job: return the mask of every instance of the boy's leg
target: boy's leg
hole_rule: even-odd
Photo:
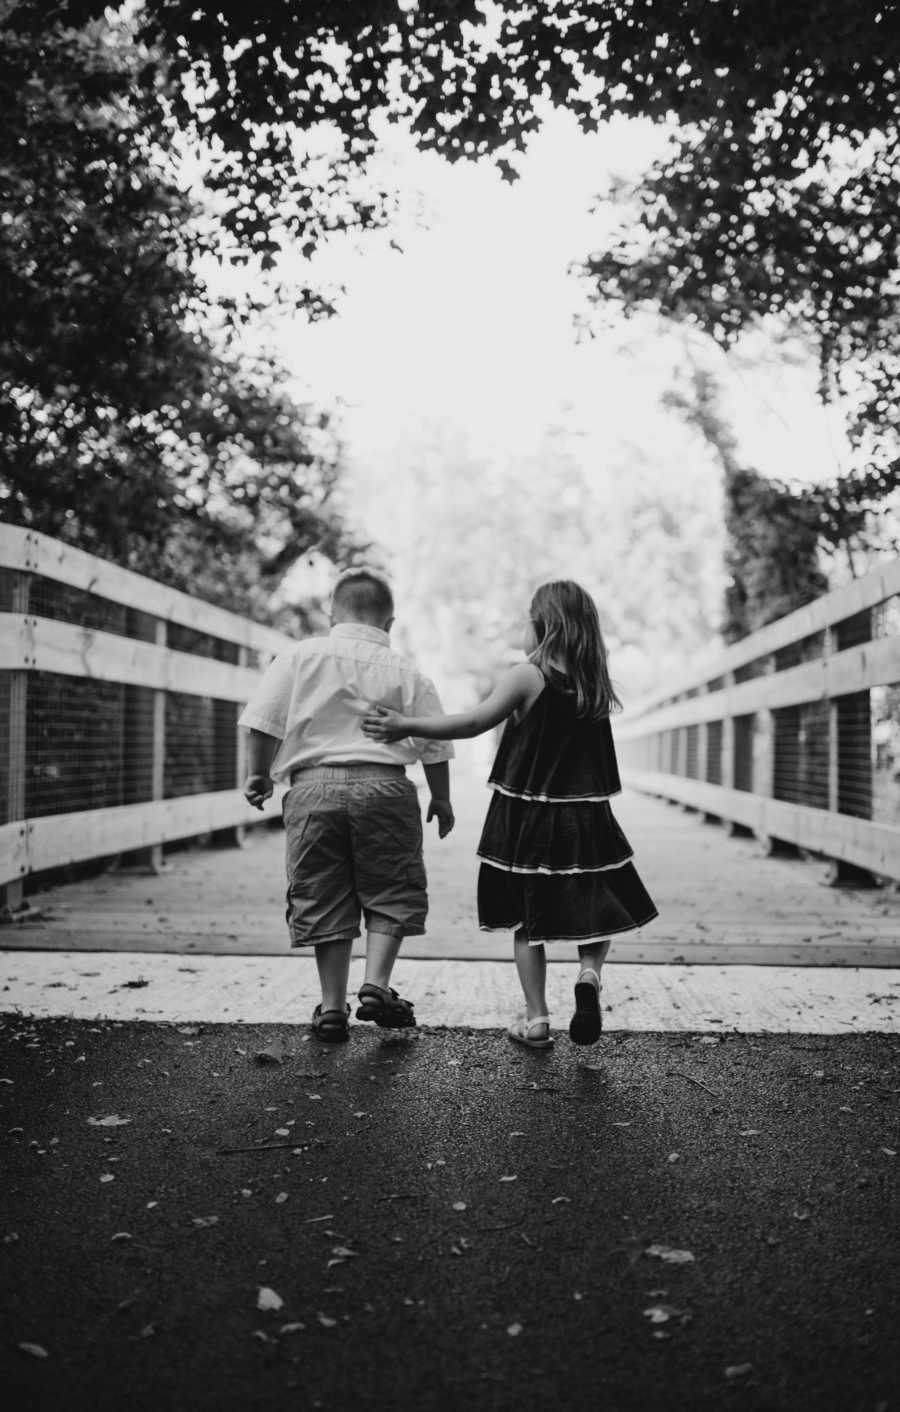
[[[391,935],[372,926],[367,930],[365,976],[365,983],[373,984],[383,989],[389,989],[392,970],[403,941],[402,935]]]
[[[315,944],[315,955],[322,996],[322,1011],[336,1010],[343,1014],[346,1006],[349,967],[353,943],[352,939],[339,939]]]

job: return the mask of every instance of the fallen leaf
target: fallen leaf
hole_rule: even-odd
[[[274,1290],[268,1287],[259,1287],[257,1297],[256,1306],[259,1310],[268,1311],[278,1311],[283,1307],[284,1301]]]
[[[332,1249],[332,1255],[345,1259],[348,1258],[356,1258],[358,1253],[342,1245],[338,1245]]]
[[[43,1359],[49,1356],[47,1349],[37,1343],[29,1342],[20,1342],[17,1346],[23,1352],[35,1357]]]
[[[317,1318],[320,1325],[325,1328],[332,1328],[337,1326],[337,1320],[319,1311]]]
[[[133,1239],[133,1237],[130,1233],[122,1231],[114,1233],[111,1237],[111,1241],[129,1241]]]
[[[177,1027],[177,1032],[182,1035],[189,1036],[194,1036],[202,1033],[202,1027],[195,1024],[188,1024]]]
[[[501,1183],[502,1182],[513,1182],[517,1180],[517,1175],[501,1175],[499,1179]]]
[[[653,1305],[643,1310],[644,1317],[648,1318],[652,1324],[658,1324],[668,1322],[671,1317],[671,1313],[668,1307],[663,1305]]]
[[[564,1203],[571,1204],[571,1199],[566,1196],[559,1196],[552,1199],[551,1204],[557,1204]]]
[[[211,1227],[219,1222],[219,1217],[216,1215],[192,1218],[192,1223],[195,1227],[202,1228]]]
[[[87,1124],[93,1127],[112,1128],[132,1123],[132,1119],[128,1117],[122,1117],[116,1114],[112,1114],[101,1118],[88,1117]]]
[[[668,1154],[667,1161],[669,1163],[674,1163],[680,1160],[680,1152],[673,1152]]]
[[[743,1363],[738,1365],[731,1365],[726,1367],[724,1371],[724,1375],[726,1379],[731,1380],[745,1376],[754,1370],[752,1363]]]
[[[632,1125],[633,1120],[629,1120],[627,1121],[614,1121],[611,1125],[621,1128],[626,1128]]]
[[[893,1149],[886,1147],[882,1147],[881,1150],[885,1155],[892,1157],[897,1157],[897,1151]]]
[[[115,1178],[114,1174],[109,1173],[105,1173],[100,1176],[99,1180],[101,1184],[107,1184],[113,1182]]]
[[[467,1209],[466,1203],[461,1201],[457,1201],[452,1204],[452,1209],[459,1212],[463,1211]]]
[[[673,1248],[663,1244],[653,1244],[645,1249],[645,1254],[673,1264],[681,1264],[693,1262],[695,1258],[690,1251]]]
[[[281,1325],[278,1330],[279,1334],[287,1334],[305,1330],[306,1326],[303,1322],[292,1322]]]
[[[276,1204],[281,1204],[285,1203],[288,1199],[289,1194],[284,1191],[278,1193],[275,1199]]]
[[[517,1337],[523,1330],[523,1325],[517,1322],[510,1324],[507,1328],[507,1332],[510,1337]]]

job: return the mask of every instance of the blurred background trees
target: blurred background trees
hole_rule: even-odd
[[[176,177],[175,132],[164,116],[169,96],[165,66],[130,33],[130,26],[96,19],[75,30],[59,22],[34,28],[7,23],[0,34],[0,159],[4,215],[0,230],[0,504],[3,519],[32,527],[236,609],[266,613],[271,590],[289,564],[312,545],[335,559],[347,552],[348,536],[332,501],[342,454],[330,417],[291,398],[283,369],[240,352],[240,325],[253,311],[213,300],[196,270],[202,257],[218,251],[221,237],[214,220],[196,205]],[[10,19],[28,18],[22,6]]]
[[[2,354],[3,512],[155,572],[208,572],[213,593],[222,566],[247,603],[267,601],[268,586],[306,548],[338,561],[356,551],[338,512],[342,449],[331,421],[292,400],[277,370],[241,355],[240,322],[255,311],[211,302],[197,272],[205,257],[247,262],[265,281],[287,241],[308,257],[336,235],[390,228],[397,195],[373,170],[382,119],[405,123],[419,147],[455,161],[489,156],[508,179],[550,106],[565,107],[587,132],[616,117],[651,119],[668,133],[668,146],[640,180],[597,191],[611,231],[597,250],[571,253],[598,320],[645,313],[698,331],[724,350],[758,328],[800,343],[817,366],[820,398],[842,409],[852,448],[845,467],[811,487],[775,484],[739,460],[710,379],[688,369],[669,401],[723,472],[728,581],[723,628],[733,638],[821,592],[827,568],[843,574],[895,544],[900,461],[900,422],[894,390],[900,366],[900,11],[896,1],[822,0],[788,8],[771,0],[594,3],[456,0],[347,0],[339,5],[148,0],[112,24],[98,0],[60,0],[50,27],[44,5],[7,3],[2,45],[4,123],[0,154],[9,217],[0,234],[3,282],[10,292]],[[618,584],[637,563],[646,578],[685,584],[671,629],[689,642],[691,536],[704,518],[637,458],[619,478],[616,507],[590,467],[550,433],[515,479],[446,444],[420,473],[421,535],[431,506],[447,532],[409,575],[423,594],[440,567],[462,625],[480,612],[500,618],[543,562],[551,530],[571,565],[598,572],[597,535],[616,524]],[[172,174],[188,152],[201,152],[207,206],[199,213]],[[304,283],[285,293],[306,319],[334,311],[332,294]],[[623,642],[643,631],[649,595],[623,588],[631,616],[614,627]],[[469,484],[480,514],[465,520],[463,491]],[[694,618],[709,619],[705,597],[695,594]],[[668,622],[662,590],[657,621]]]

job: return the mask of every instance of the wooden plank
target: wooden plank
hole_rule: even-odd
[[[852,863],[883,876],[900,880],[900,828],[833,812],[766,798],[759,795],[669,775],[628,771],[626,782],[629,786],[703,810],[753,829],[757,836],[781,839],[813,852]]]
[[[648,734],[696,723],[747,714],[763,709],[770,710],[848,695],[878,685],[890,685],[900,682],[900,636],[876,639],[817,660],[708,693],[637,716],[629,711],[615,726],[617,739],[632,740]]]
[[[109,856],[171,840],[203,834],[228,826],[258,824],[263,817],[247,803],[239,789],[41,817],[24,821],[25,838],[21,837],[22,823],[7,824],[0,829],[0,884],[22,876],[24,872],[39,872],[71,863]]]
[[[39,533],[0,523],[0,565],[29,571],[226,641],[238,643],[253,650],[273,654],[289,649],[293,641],[283,633],[169,587]]]
[[[662,690],[643,697],[633,708],[635,713],[647,711],[681,693],[716,678],[877,605],[900,593],[900,558],[895,558],[880,566],[868,574],[824,595],[708,658],[702,667],[675,681]]]
[[[0,612],[0,670],[36,670],[145,687],[244,703],[259,682],[259,673],[253,669],[171,649],[115,634],[53,619]]]

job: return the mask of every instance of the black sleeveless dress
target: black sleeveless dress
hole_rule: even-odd
[[[494,789],[479,844],[478,915],[482,930],[512,929],[533,944],[558,941],[587,943],[643,926],[658,914],[631,861],[632,850],[607,801],[622,791],[609,719],[593,720],[577,716],[575,697],[548,683],[520,724],[508,721],[487,783]]]

